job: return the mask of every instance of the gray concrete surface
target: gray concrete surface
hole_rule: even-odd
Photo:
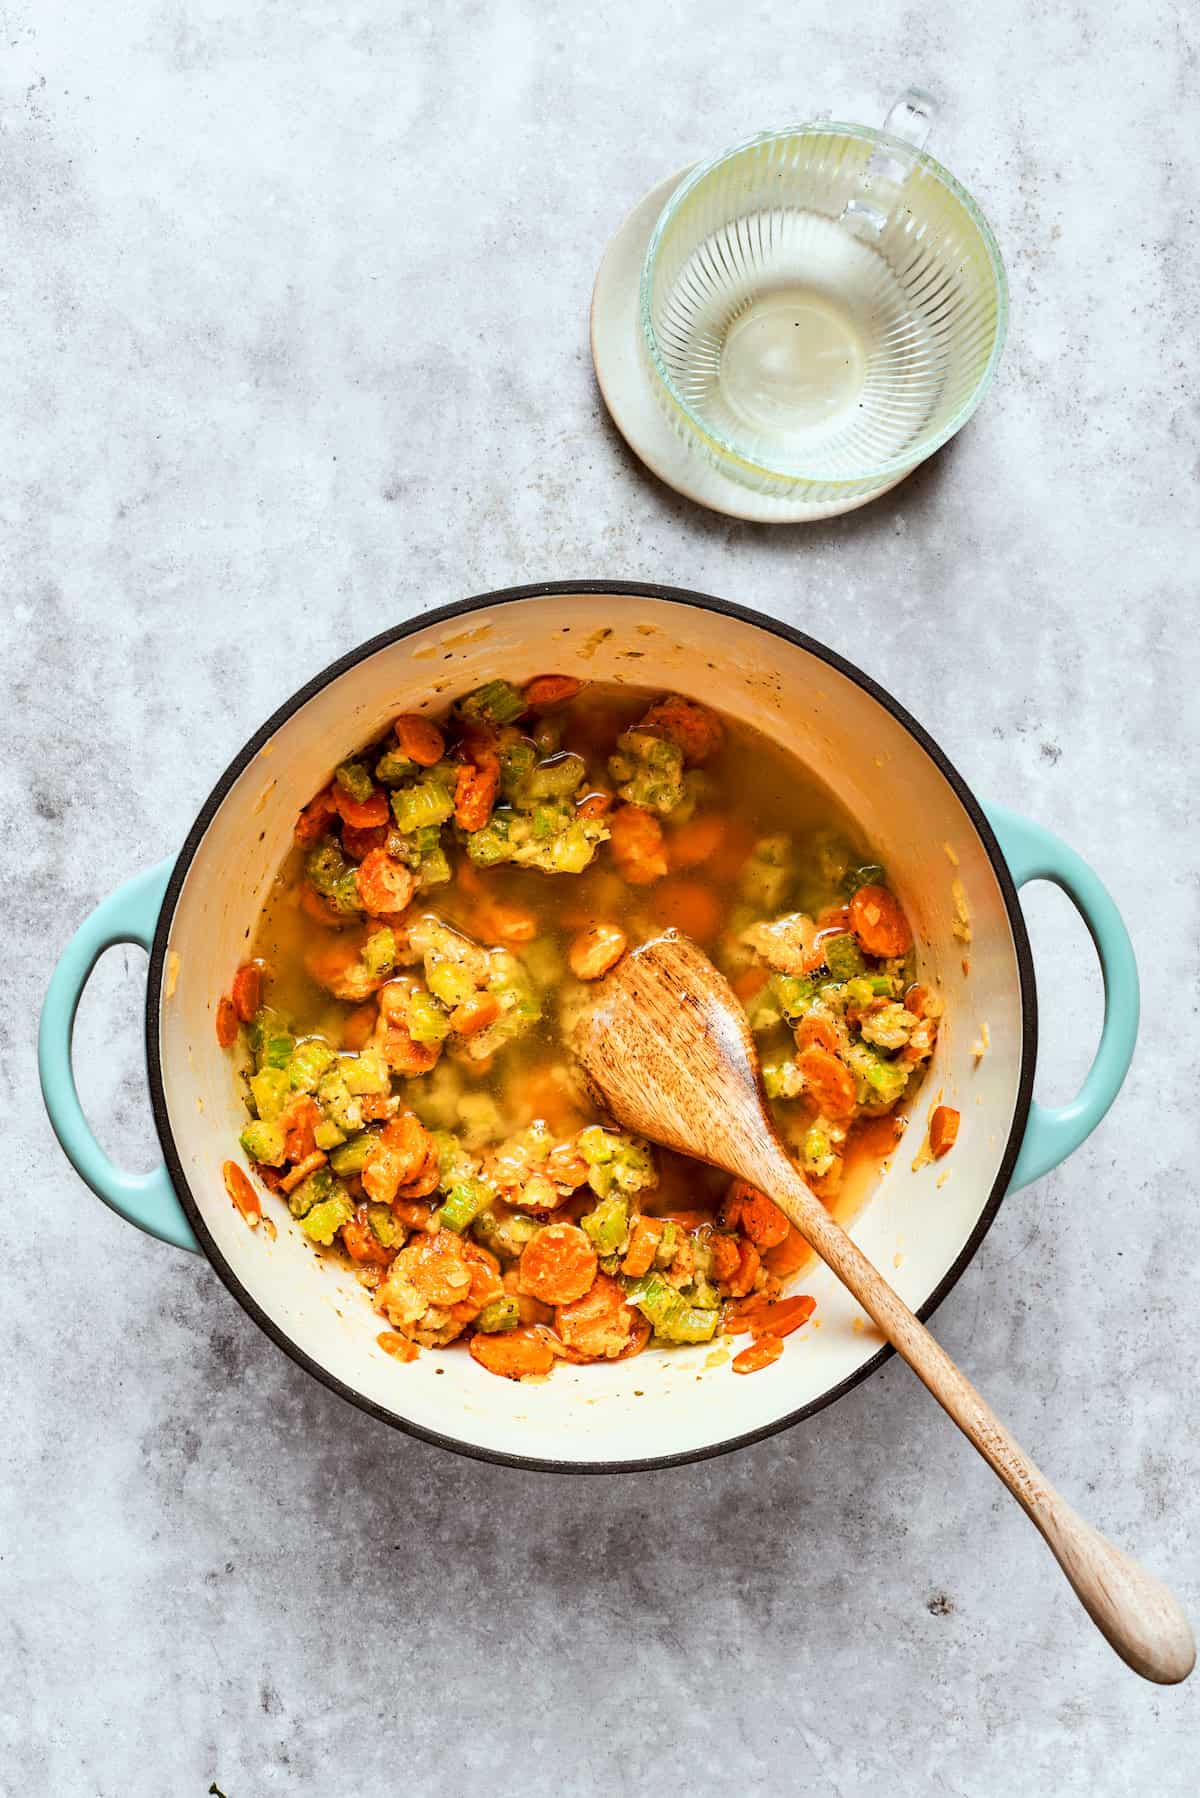
[[[932,729],[979,792],[1034,812],[1095,860],[1130,920],[1145,975],[1144,1035],[1128,1089],[1083,1153],[1008,1205],[938,1320],[940,1334],[1080,1505],[1200,1603],[1197,1563],[1196,1192],[1196,250],[1195,20],[1181,0],[1102,6],[735,8],[723,5],[458,3],[15,0],[3,9],[3,750],[0,846],[8,937],[3,1015],[5,1428],[0,1483],[0,1791],[28,1798],[230,1798],[611,1792],[1110,1795],[1194,1792],[1197,1694],[1139,1685],[1082,1620],[1031,1530],[898,1365],[808,1426],[727,1460],[643,1477],[560,1481],[467,1463],[393,1435],[328,1395],[263,1340],[203,1264],[139,1237],[95,1202],[63,1162],[36,1100],[33,1022],[55,952],[88,909],[127,874],[174,849],[217,773],[275,703],[339,651],[416,609],[531,577],[647,576],[714,591],[792,619],[873,671]],[[696,512],[634,466],[597,403],[585,332],[590,279],[608,234],[660,174],[751,129],[819,109],[872,121],[912,77],[945,96],[936,145],[990,213],[1012,273],[1013,333],[994,394],[971,428],[928,469],[864,514],[807,530],[755,529]],[[134,1165],[154,1159],[140,1060],[141,956],[107,958],[80,1015],[79,1074],[101,1135]],[[1083,1072],[1099,1015],[1099,978],[1065,901],[1029,895],[1045,1017],[1042,1091],[1063,1096]]]

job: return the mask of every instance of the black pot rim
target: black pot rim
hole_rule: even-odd
[[[484,593],[422,613],[374,637],[335,660],[286,700],[247,742],[215,784],[188,833],[168,881],[149,959],[146,1011],[147,1067],[153,1114],[165,1161],[188,1220],[219,1278],[263,1332],[298,1365],[334,1393],[371,1416],[419,1440],[475,1460],[534,1471],[587,1474],[649,1471],[707,1460],[762,1441],[817,1414],[874,1374],[895,1353],[889,1344],[827,1393],[770,1423],[693,1450],[628,1460],[561,1461],[485,1448],[420,1426],[380,1405],[341,1381],[292,1342],[239,1280],[212,1237],[189,1186],[175,1143],[167,1109],[161,1068],[160,999],[169,936],[179,896],[198,847],[233,784],[266,743],[309,699],[377,652],[427,629],[488,607],[536,598],[588,594],[662,600],[725,616],[774,635],[816,657],[861,688],[903,726],[951,786],[979,836],[1000,887],[1016,951],[1022,1010],[1021,1058],[1017,1097],[1008,1139],[989,1197],[962,1251],[916,1315],[925,1322],[954,1287],[985,1237],[1005,1195],[1027,1124],[1036,1062],[1037,1006],[1032,954],[1016,888],[989,821],[969,787],[934,739],[886,689],[839,654],[791,626],[746,607],[709,595],[654,582],[600,580],[541,581]]]

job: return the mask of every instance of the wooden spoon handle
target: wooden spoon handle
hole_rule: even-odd
[[[1167,1588],[1104,1538],[1069,1507],[948,1355],[829,1214],[776,1145],[764,1140],[753,1166],[741,1170],[754,1185],[770,1193],[814,1249],[840,1279],[1014,1496],[1043,1536],[1083,1606],[1117,1653],[1142,1677],[1170,1685],[1188,1677],[1196,1656],[1191,1629],[1183,1610]]]

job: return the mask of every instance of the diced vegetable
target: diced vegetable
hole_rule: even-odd
[[[289,1209],[294,1217],[303,1218],[313,1207],[330,1199],[335,1193],[335,1183],[328,1167],[320,1167],[292,1191],[288,1199]]]
[[[668,738],[635,728],[618,736],[616,753],[609,758],[608,769],[621,799],[661,815],[671,813],[683,799],[683,752],[679,745]]]
[[[468,1229],[480,1212],[486,1209],[491,1197],[489,1190],[479,1179],[468,1179],[453,1187],[436,1214],[436,1220],[442,1227],[461,1234]]]
[[[411,759],[397,750],[386,751],[376,764],[374,772],[376,780],[387,786],[398,785],[415,773],[416,765]]]
[[[349,1093],[357,1095],[387,1094],[390,1084],[390,1073],[382,1056],[376,1049],[367,1049],[354,1056],[340,1058],[339,1066]]]
[[[849,868],[842,878],[841,889],[847,898],[851,897],[860,887],[870,885],[887,885],[887,877],[885,869],[878,863]]]
[[[778,835],[761,838],[755,843],[742,872],[740,883],[741,895],[750,903],[765,912],[777,910],[783,905],[795,876],[795,857],[790,837]]]
[[[353,1200],[343,1187],[337,1187],[331,1196],[316,1203],[299,1218],[300,1227],[311,1240],[324,1246],[330,1246],[339,1229],[353,1218],[355,1209]]]
[[[464,720],[474,723],[508,724],[521,717],[528,708],[524,695],[507,680],[497,679],[486,683],[459,701],[456,710]]]
[[[357,761],[351,761],[341,764],[335,771],[335,782],[353,798],[361,802],[368,800],[374,791],[374,784],[370,773],[364,763]]]
[[[298,1091],[315,1092],[322,1076],[337,1058],[333,1049],[325,1042],[317,1038],[311,1038],[297,1044],[289,1060],[287,1070],[291,1086]]]
[[[866,963],[854,935],[847,933],[824,939],[818,944],[830,973],[839,981],[846,981],[864,972]]]
[[[720,1313],[716,1308],[701,1307],[690,1304],[677,1289],[658,1276],[653,1274],[640,1281],[630,1283],[626,1289],[627,1300],[641,1311],[658,1336],[669,1342],[681,1343],[709,1341],[715,1335]]]
[[[629,1227],[629,1214],[627,1200],[615,1194],[600,1200],[594,1210],[580,1218],[580,1226],[591,1241],[599,1256],[619,1254],[627,1242]]]
[[[260,1120],[249,1122],[242,1132],[238,1141],[250,1160],[272,1166],[282,1165],[284,1158],[284,1130],[277,1121]]]
[[[344,1177],[349,1177],[361,1172],[375,1145],[376,1137],[372,1132],[362,1132],[331,1151],[330,1166],[335,1174]]]
[[[383,975],[391,971],[395,964],[396,944],[393,930],[386,926],[371,933],[364,944],[361,957],[363,965],[372,977]]]
[[[407,835],[424,828],[438,825],[449,819],[453,812],[454,804],[452,795],[445,785],[432,774],[428,774],[414,784],[394,789],[391,794],[391,808],[398,831]]]
[[[405,1010],[405,1024],[415,1043],[438,1043],[444,1040],[449,1031],[449,1020],[445,1010],[430,991],[418,990],[409,995]]]
[[[324,1119],[314,1127],[314,1140],[318,1149],[329,1151],[346,1141],[345,1133],[330,1119]]]
[[[593,1125],[581,1131],[577,1139],[578,1148],[588,1165],[588,1183],[600,1198],[605,1198],[615,1190],[625,1194],[634,1194],[656,1184],[657,1172],[649,1145],[634,1137]]]
[[[475,1328],[486,1334],[506,1332],[516,1328],[520,1320],[520,1308],[518,1298],[507,1294],[488,1303],[475,1321]]]
[[[407,1233],[403,1224],[397,1219],[389,1206],[381,1203],[367,1203],[366,1210],[369,1227],[379,1243],[386,1248],[398,1248],[403,1246]]]
[[[292,1085],[286,1071],[280,1068],[270,1067],[262,1069],[250,1078],[250,1088],[258,1118],[264,1121],[273,1121],[279,1116],[292,1093]]]

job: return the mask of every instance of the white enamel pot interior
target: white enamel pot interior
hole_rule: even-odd
[[[910,1131],[856,1218],[854,1236],[911,1307],[927,1316],[976,1249],[1007,1184],[1027,1114],[1036,1043],[1031,962],[1014,890],[983,812],[934,744],[880,688],[818,645],[751,612],[672,589],[570,584],[517,589],[428,615],[356,650],[284,705],[223,777],[189,837],[169,885],[151,961],[147,1025],[152,1096],[168,1166],[197,1237],[228,1287],[281,1348],[342,1395],[395,1425],[465,1452],[568,1470],[658,1465],[717,1452],[757,1438],[821,1408],[881,1362],[881,1340],[831,1274],[822,1268],[799,1283],[817,1299],[816,1314],[775,1365],[747,1379],[732,1375],[726,1353],[708,1346],[645,1354],[615,1365],[558,1368],[546,1383],[525,1385],[491,1377],[462,1351],[428,1352],[404,1366],[376,1346],[381,1322],[351,1274],[316,1256],[279,1203],[267,1200],[279,1237],[249,1231],[228,1199],[220,1175],[244,1119],[235,1067],[216,1042],[213,1011],[243,953],[300,808],[348,752],[381,732],[396,713],[440,703],[494,675],[519,680],[549,670],[688,693],[754,725],[803,759],[860,822],[886,864],[916,929],[919,964],[946,994],[946,1020]],[[928,1107],[939,1093],[963,1115],[958,1145],[945,1163],[912,1168]],[[973,917],[969,975],[954,931],[953,879],[962,879]],[[980,1061],[971,1052],[986,1024],[991,1051]]]

